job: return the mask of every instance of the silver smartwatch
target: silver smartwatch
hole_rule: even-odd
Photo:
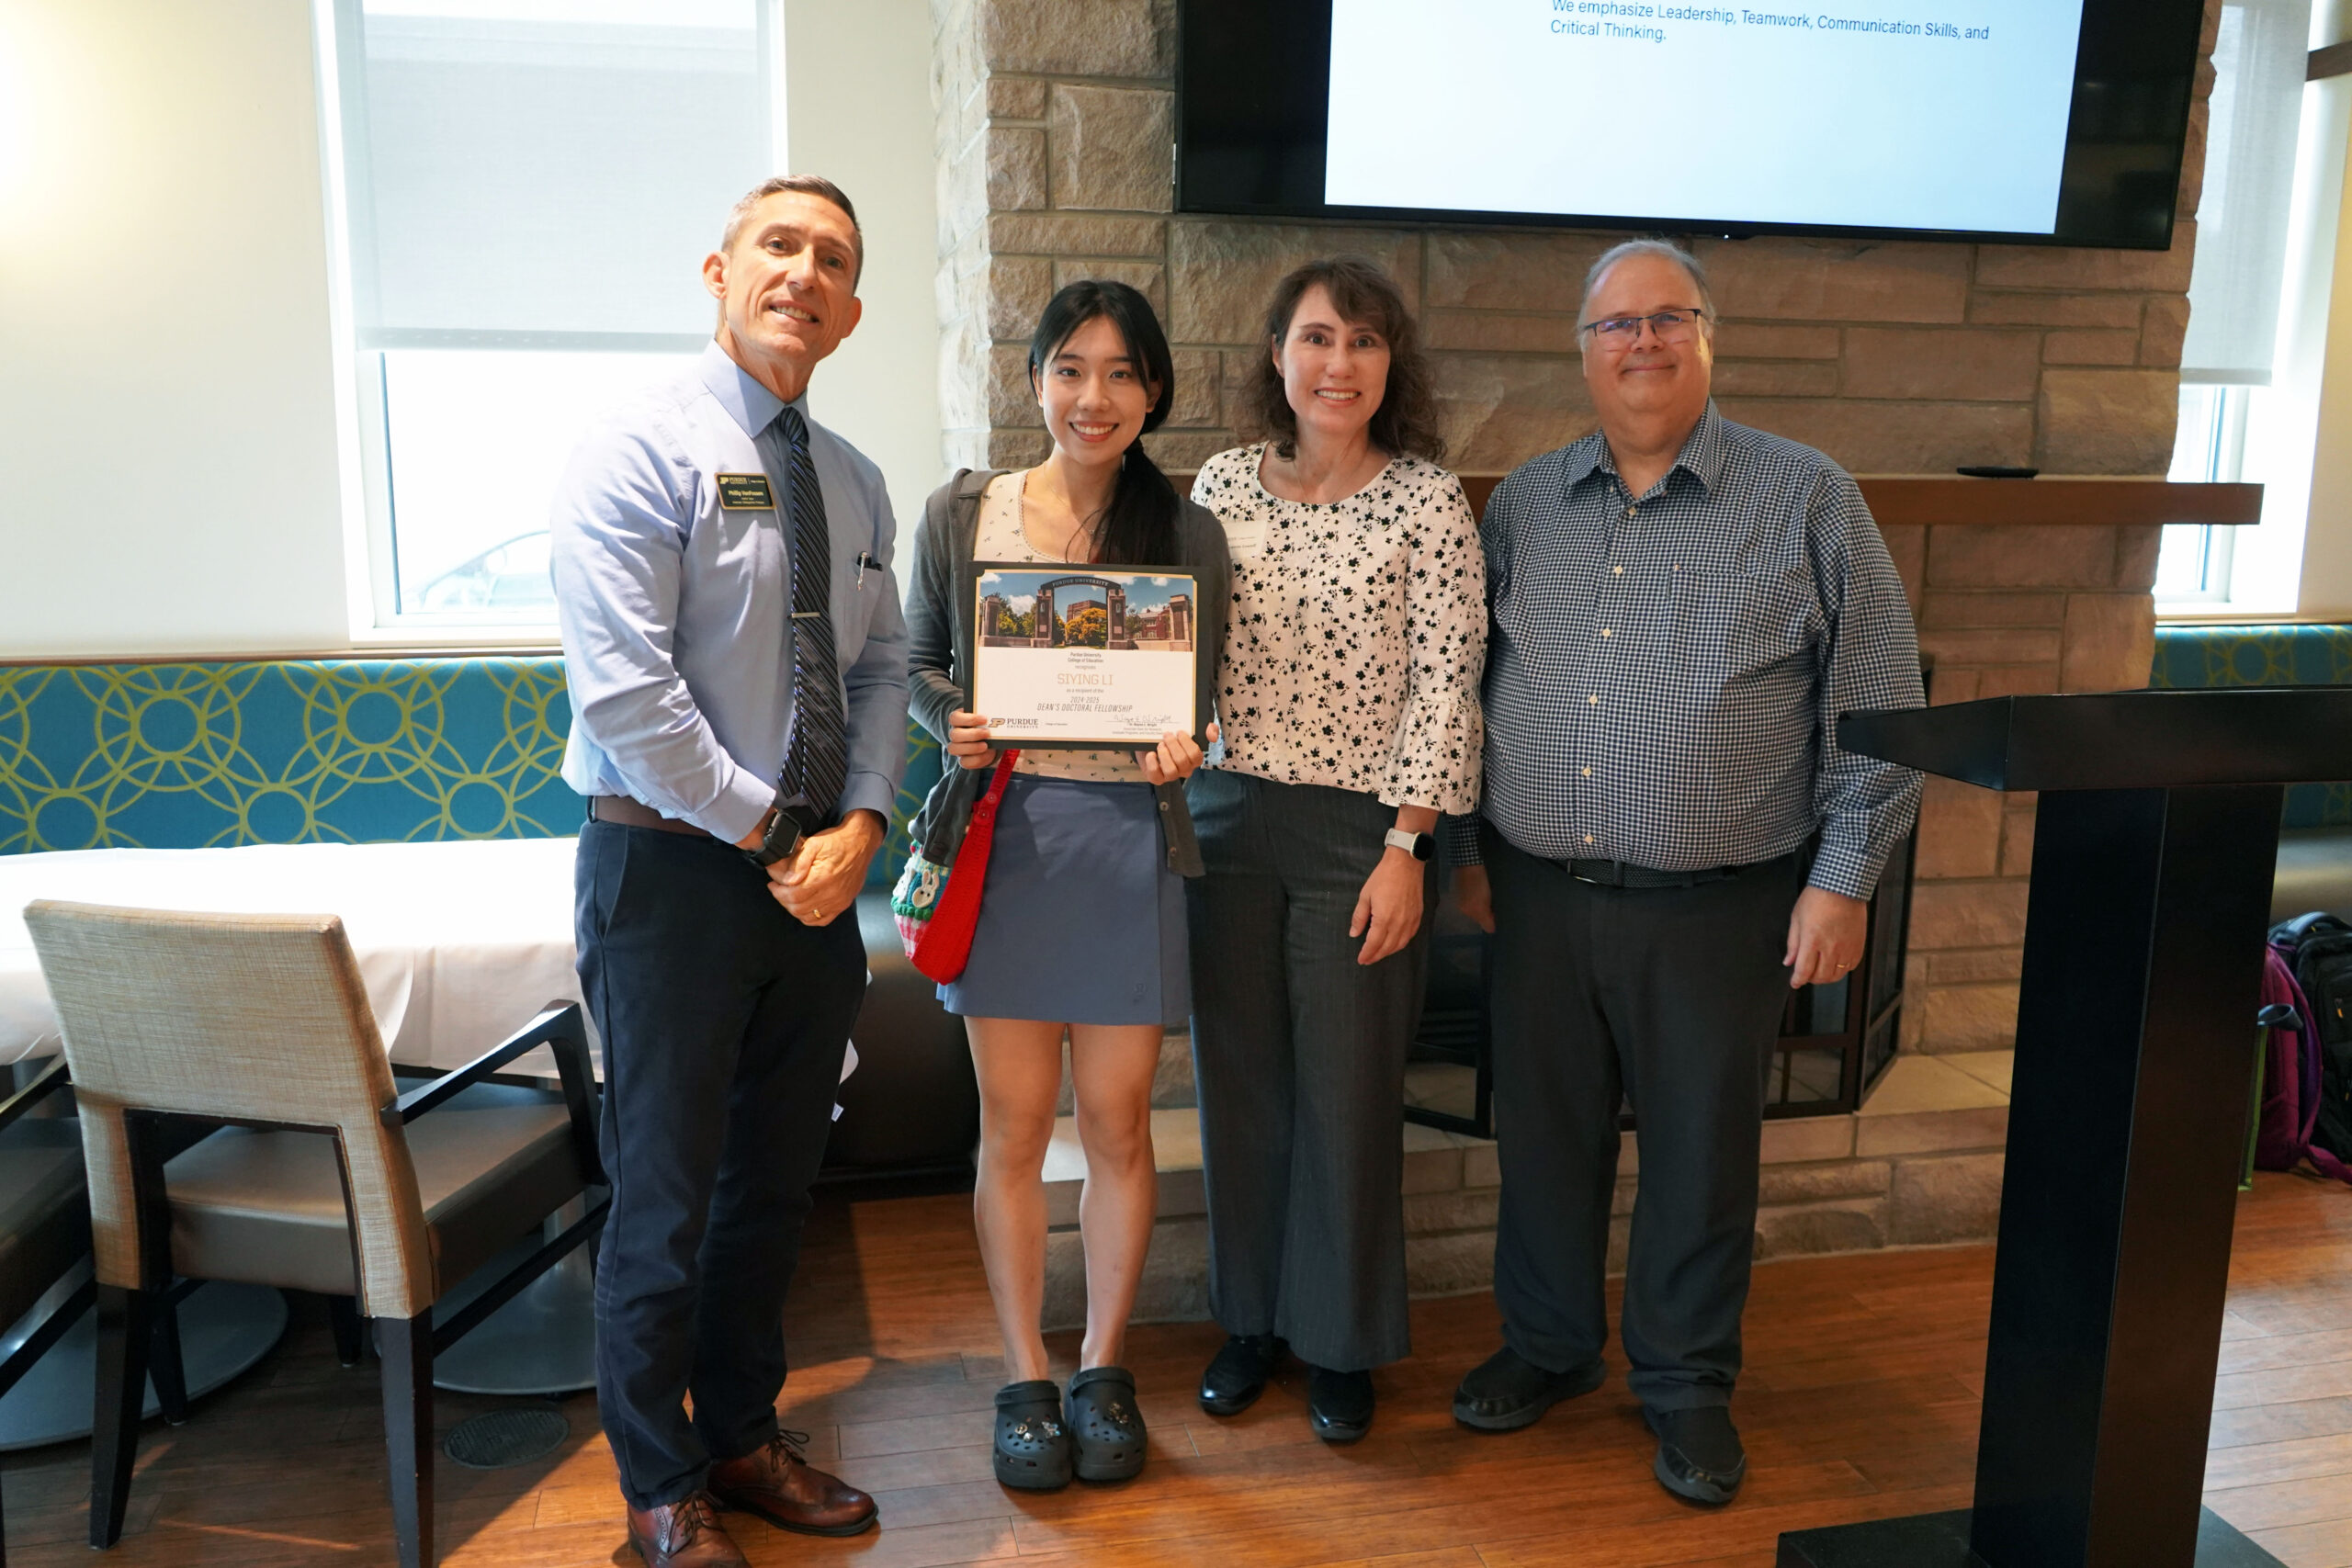
[[[1411,854],[1417,861],[1427,862],[1432,858],[1435,849],[1435,837],[1428,832],[1414,833],[1396,828],[1392,828],[1385,833],[1384,841],[1386,846],[1403,850]]]

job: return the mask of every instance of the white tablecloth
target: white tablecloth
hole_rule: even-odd
[[[394,1061],[448,1070],[471,1060],[528,1021],[549,998],[580,1000],[572,931],[572,865],[576,840],[568,838],[356,845],[316,844],[174,851],[117,849],[0,856],[0,1066],[61,1050],[57,1021],[21,916],[25,904],[42,897],[146,908],[251,913],[336,913],[344,919],[380,1029]],[[528,1071],[537,1051],[516,1066]]]

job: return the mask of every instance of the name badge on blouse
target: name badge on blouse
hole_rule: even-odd
[[[774,510],[775,506],[769,479],[765,474],[718,473],[716,477],[719,504],[723,510]]]
[[[1261,553],[1264,546],[1265,524],[1263,518],[1252,516],[1238,516],[1229,518],[1221,518],[1229,557],[1235,559],[1254,558]]]

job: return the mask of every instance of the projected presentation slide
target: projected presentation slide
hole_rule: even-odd
[[[1577,215],[1638,214],[1721,221],[2039,233],[2053,232],[2083,0],[1931,0],[1913,10],[1765,10],[1646,0],[1459,0],[1433,8],[1421,0],[1334,0],[1325,202],[1331,205]]]

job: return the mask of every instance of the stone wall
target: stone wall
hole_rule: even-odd
[[[1883,530],[1911,595],[1922,650],[1934,660],[1929,697],[1936,705],[2005,694],[2120,689],[2147,685],[2154,657],[2153,585],[2160,528],[2076,526],[1894,526]],[[1922,803],[1901,1042],[1906,1051],[1964,1052],[2005,1048],[2013,1043],[2035,812],[2032,794],[2005,795],[1945,779],[1929,778]]]
[[[934,0],[944,455],[949,465],[1025,466],[1046,447],[1025,374],[1025,336],[1052,290],[1077,276],[1117,277],[1141,288],[1160,310],[1177,355],[1177,409],[1150,444],[1162,466],[1181,471],[1235,442],[1233,386],[1255,367],[1262,304],[1276,278],[1303,259],[1346,249],[1380,259],[1417,306],[1434,355],[1451,466],[1466,474],[1498,474],[1595,427],[1574,343],[1582,274],[1614,235],[1534,230],[1344,226],[1172,215],[1172,0]],[[2211,67],[2202,68],[2175,245],[2168,253],[1780,239],[1701,242],[1721,310],[1716,389],[1728,416],[1817,446],[1857,473],[1944,473],[1959,464],[2025,464],[2064,474],[2159,474],[2170,457]],[[1889,528],[1937,673],[1936,698],[2144,685],[2152,645],[2153,529]],[[1938,784],[1923,818],[1906,1044],[1915,1049],[1975,1049],[2006,1043],[2014,995],[2032,804]],[[2208,52],[2220,11],[2208,8]]]

